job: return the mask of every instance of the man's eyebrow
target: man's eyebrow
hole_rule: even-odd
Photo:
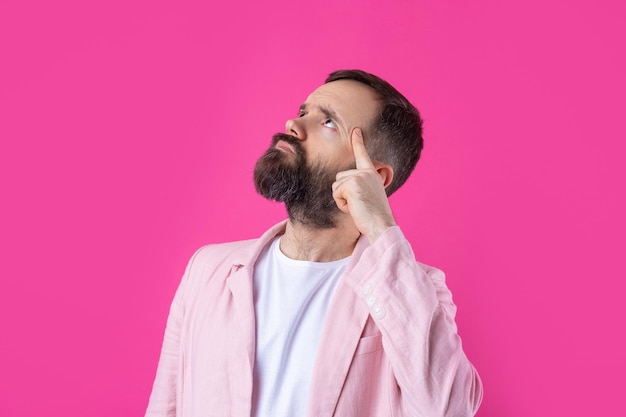
[[[323,114],[332,119],[335,121],[340,121],[338,116],[336,112],[330,108],[325,106],[318,106],[318,108]]]
[[[335,111],[329,107],[321,105],[317,106],[317,107],[320,112],[329,118],[333,119],[336,123],[343,124],[343,121]],[[302,103],[299,109],[299,114],[307,110],[308,106],[307,103]]]

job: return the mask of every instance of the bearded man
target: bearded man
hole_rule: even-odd
[[[171,306],[161,356],[146,416],[347,417],[387,416],[456,417],[475,415],[482,398],[482,386],[477,373],[463,352],[454,320],[456,310],[441,271],[417,262],[409,245],[395,221],[387,198],[406,181],[418,161],[423,146],[422,121],[416,108],[389,83],[360,69],[333,72],[304,102],[297,117],[287,121],[285,132],[274,135],[270,149],[258,160],[254,173],[255,188],[264,197],[285,203],[289,219],[271,228],[259,239],[206,246],[198,250],[190,261]]]

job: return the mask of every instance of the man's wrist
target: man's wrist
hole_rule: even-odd
[[[397,226],[396,222],[392,218],[391,220],[387,220],[378,224],[373,226],[371,231],[366,235],[370,244],[373,245],[376,240],[386,231],[392,227]]]

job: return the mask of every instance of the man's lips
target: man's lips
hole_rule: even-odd
[[[295,154],[294,150],[292,145],[282,140],[280,140],[276,143],[275,147],[278,149],[288,153]]]

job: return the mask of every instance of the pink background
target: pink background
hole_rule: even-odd
[[[486,393],[479,416],[625,416],[626,342],[624,180],[626,78],[624,8],[621,1],[388,1],[247,2],[165,1],[1,0],[0,5],[0,244],[0,416],[138,416],[144,412],[153,380],[169,304],[188,258],[201,244],[254,237],[285,216],[282,207],[256,197],[251,181],[252,164],[304,99],[335,68],[360,67],[388,79],[416,104],[424,116],[426,148],[414,176],[392,200],[395,214],[420,260],[444,269],[459,308],[458,323],[466,352],[481,373]]]

